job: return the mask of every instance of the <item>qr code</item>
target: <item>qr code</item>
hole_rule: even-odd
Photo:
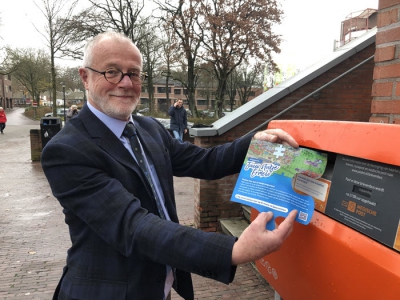
[[[303,221],[307,221],[308,215],[309,214],[301,211],[300,210],[298,218]]]

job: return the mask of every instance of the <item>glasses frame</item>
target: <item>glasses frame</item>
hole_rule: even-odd
[[[121,82],[125,76],[128,76],[132,84],[142,84],[147,78],[147,74],[141,71],[140,74],[139,81],[133,81],[131,75],[132,77],[132,72],[128,72],[124,73],[120,70],[116,68],[114,69],[121,73],[121,76],[118,82],[112,82],[107,79],[106,75],[107,71],[99,71],[87,66],[85,68],[100,74],[104,76],[105,80],[113,84],[117,84]]]

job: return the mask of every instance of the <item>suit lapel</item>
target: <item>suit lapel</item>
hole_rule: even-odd
[[[164,155],[166,155],[165,145],[159,141],[155,140],[151,134],[145,129],[141,125],[140,119],[143,117],[133,117],[136,122],[136,127],[140,137],[143,146],[147,156],[150,156],[157,174],[165,200],[165,204],[171,219],[176,222],[178,222],[178,218],[174,204],[175,202],[173,196],[173,181],[169,185],[168,179],[168,175],[171,171],[166,170],[166,164]],[[157,123],[152,126],[159,126]]]
[[[106,125],[91,112],[89,108],[85,105],[77,116],[70,121],[76,118],[76,123],[80,118],[80,121],[90,136],[93,142],[115,159],[117,161],[134,171],[141,179],[147,192],[152,195],[151,188],[147,182],[147,180],[142,173],[139,166],[129,152],[122,143]],[[174,202],[171,196],[172,191],[164,175],[169,173],[165,170],[164,145],[157,141],[150,135],[148,131],[140,126],[140,118],[134,118],[136,122],[137,127],[146,155],[150,156],[158,176],[161,187],[165,200],[166,207],[171,218],[171,220],[178,221],[176,210],[173,204]]]
[[[99,147],[105,151],[116,160],[122,164],[133,170],[144,180],[142,174],[138,165],[129,152],[122,143],[106,125],[91,112],[89,108],[85,105],[78,116],[85,122],[81,122],[91,137],[93,142],[97,144]]]

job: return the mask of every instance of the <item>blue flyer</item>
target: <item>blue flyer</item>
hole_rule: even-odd
[[[305,225],[309,224],[314,210],[314,199],[321,199],[325,197],[326,189],[323,182],[318,180],[324,172],[327,164],[327,154],[305,148],[300,147],[296,149],[292,147],[274,143],[253,139],[250,145],[242,168],[232,194],[231,201],[238,202],[252,207],[261,212],[273,211],[275,218],[281,216],[286,217],[290,211],[296,209],[298,213],[296,221]],[[266,225],[269,230],[276,228],[273,220]]]

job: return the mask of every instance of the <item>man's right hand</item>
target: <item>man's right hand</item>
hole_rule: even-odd
[[[286,218],[277,228],[272,231],[266,230],[266,225],[273,217],[273,212],[260,213],[257,217],[243,232],[236,243],[234,244],[232,252],[232,265],[237,265],[252,262],[261,258],[268,254],[278,250],[282,244],[288,237],[292,231],[297,211],[293,209]]]

